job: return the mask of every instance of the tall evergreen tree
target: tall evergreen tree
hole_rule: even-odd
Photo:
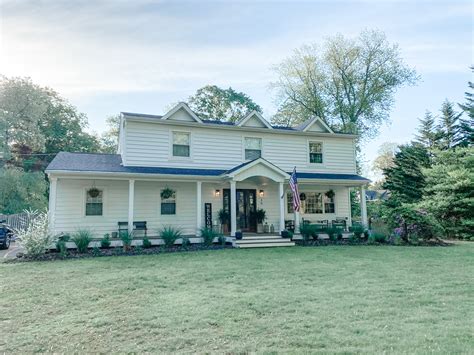
[[[467,114],[467,118],[463,119],[460,119],[459,128],[459,138],[456,145],[463,146],[474,146],[474,92],[469,92],[465,92],[465,100],[466,100],[464,104],[459,104],[460,108]],[[474,83],[469,81],[468,84],[470,90],[474,91]],[[474,66],[470,68],[474,73]]]
[[[393,166],[386,169],[384,169],[385,181],[383,185],[384,188],[390,190],[392,194],[393,202],[402,203],[412,203],[417,202],[422,198],[423,190],[425,186],[425,178],[421,170],[430,166],[429,154],[426,148],[419,143],[413,142],[411,144],[399,146],[399,150],[395,155],[393,162]]]
[[[426,111],[424,118],[419,119],[420,123],[418,130],[418,134],[416,136],[416,142],[421,144],[431,152],[436,148],[440,147],[439,146],[441,135],[439,131],[437,130],[435,118],[430,111]]]
[[[459,139],[459,119],[463,112],[456,112],[454,109],[454,104],[447,100],[446,99],[441,108],[440,113],[440,122],[438,126],[439,132],[440,132],[441,146],[442,149],[447,149],[451,148],[455,146]]]

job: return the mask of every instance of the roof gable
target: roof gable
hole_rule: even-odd
[[[334,131],[320,118],[318,117],[314,117],[306,121],[299,126],[298,127],[299,130],[305,132],[315,132],[330,133],[334,133]]]
[[[197,122],[202,123],[202,121],[189,107],[186,103],[182,102],[181,102],[172,109],[161,118],[164,120],[172,120],[188,122]]]
[[[261,114],[255,111],[253,111],[250,113],[237,123],[236,125],[241,127],[245,127],[264,128],[273,129],[273,127],[265,120]]]
[[[290,175],[278,167],[263,158],[257,158],[257,159],[244,163],[231,169],[225,173],[226,176],[236,181],[242,181],[248,178],[256,176],[263,176],[278,182],[281,182],[290,177]]]

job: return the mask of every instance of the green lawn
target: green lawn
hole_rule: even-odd
[[[372,246],[264,249],[256,250],[227,250],[131,257],[115,257],[35,263],[0,264],[0,353],[43,351],[66,352],[251,352],[255,351],[314,352],[468,353],[474,349],[474,243],[464,243],[453,247],[382,247]]]

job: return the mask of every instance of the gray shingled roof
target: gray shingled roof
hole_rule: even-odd
[[[46,172],[58,171],[102,173],[103,172],[118,173],[141,174],[187,175],[190,176],[218,176],[232,172],[252,162],[243,163],[231,169],[208,169],[186,168],[160,167],[141,167],[123,166],[121,156],[117,154],[70,153],[68,152],[59,152],[47,168]],[[310,173],[301,172],[296,174],[298,178],[307,179],[342,180],[371,181],[358,175],[350,174]]]

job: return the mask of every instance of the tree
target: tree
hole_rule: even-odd
[[[255,111],[262,113],[261,107],[257,104],[248,96],[245,93],[236,91],[230,87],[226,90],[214,85],[207,85],[197,90],[196,94],[190,97],[188,100],[189,105],[194,112],[204,119],[235,122],[241,119],[251,111]]]
[[[101,152],[106,153],[116,153],[118,148],[118,143],[120,126],[121,116],[119,115],[108,116],[106,120],[107,129],[101,136],[100,140],[101,142]]]
[[[439,131],[441,148],[444,149],[448,149],[454,147],[459,139],[459,126],[458,128],[459,119],[462,113],[454,111],[454,104],[446,100],[442,105],[440,112],[440,122],[438,126]]]
[[[418,133],[415,137],[417,142],[424,146],[431,153],[435,148],[439,148],[440,146],[441,133],[438,130],[436,126],[435,117],[433,117],[432,112],[426,111],[424,118],[420,119],[419,118],[420,124],[418,129]]]
[[[426,183],[423,192],[423,199],[419,205],[433,215],[444,228],[447,233],[448,237],[470,237],[474,235],[474,147],[459,148],[442,151],[438,151],[435,155],[432,167],[423,170]]]
[[[45,141],[45,137],[41,134],[39,122],[41,116],[44,115],[47,109],[47,95],[40,87],[32,83],[31,79],[27,78],[8,78],[4,76],[0,76],[0,129],[1,133],[0,138],[0,142],[5,158],[10,158],[12,144],[29,146],[31,149],[40,151],[44,149]]]
[[[28,173],[19,168],[12,167],[8,168],[0,168],[0,213],[8,214],[19,213],[26,209],[42,210],[47,208],[47,197],[46,199],[47,183],[44,174],[39,172]]]
[[[456,143],[460,146],[474,146],[474,92],[465,92],[466,103],[462,104],[459,104],[460,108],[467,114],[467,118],[463,119],[461,117],[459,124],[459,138]],[[469,89],[474,90],[474,83],[469,81],[468,83]],[[471,69],[474,73],[474,65]]]
[[[0,126],[2,134],[2,144],[5,158],[10,164],[30,170],[43,170],[58,151],[99,151],[99,143],[96,137],[86,132],[87,124],[87,117],[80,112],[52,89],[41,87],[35,84],[28,78],[9,78],[2,76],[0,80]]]
[[[378,152],[378,156],[374,160],[372,166],[373,171],[378,174],[383,173],[383,171],[393,166],[393,162],[396,150],[398,145],[392,142],[385,142],[379,147]]]
[[[323,46],[307,45],[295,51],[293,55],[274,68],[279,79],[271,85],[277,92],[277,99],[280,103],[279,111],[273,121],[280,124],[297,124],[312,116],[318,116],[327,122],[333,129],[349,133],[357,133],[364,137],[372,137],[377,133],[381,123],[387,120],[395,92],[402,85],[415,83],[417,79],[415,71],[407,66],[402,59],[397,45],[391,45],[381,31],[363,31],[357,39],[346,39],[341,34],[328,39]]]
[[[385,180],[383,187],[391,191],[391,197],[389,200],[389,205],[396,205],[402,203],[411,203],[418,202],[422,197],[425,184],[425,180],[422,169],[430,166],[428,151],[425,147],[418,143],[411,143],[411,144],[399,146],[399,150],[395,155],[392,166],[384,170]]]

